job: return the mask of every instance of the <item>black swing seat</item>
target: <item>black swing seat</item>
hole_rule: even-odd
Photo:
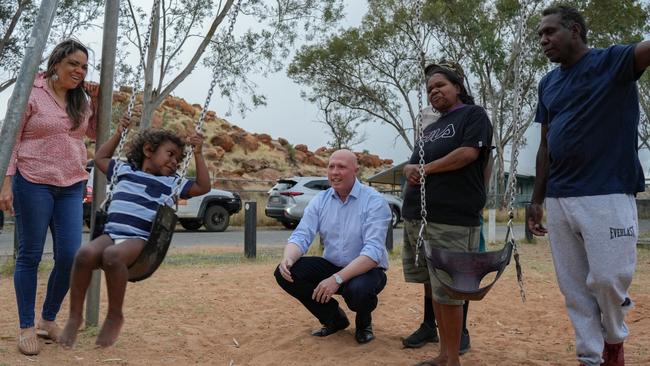
[[[157,210],[156,215],[153,221],[150,236],[144,248],[137,258],[129,267],[129,282],[135,282],[143,280],[151,276],[160,265],[165,257],[172,239],[175,227],[178,219],[173,208],[165,205],[160,205]],[[107,217],[105,210],[96,211],[96,215],[92,238],[93,239],[102,234]]]
[[[432,247],[427,254],[427,259],[429,266],[434,269],[433,274],[441,283],[444,289],[452,299],[480,301],[488,292],[501,275],[509,263],[513,249],[513,243],[510,239],[501,250],[480,253],[468,252],[458,252]],[[479,289],[481,280],[488,274],[493,272],[497,272],[493,281],[489,284]],[[445,272],[453,279],[451,284],[439,277],[437,272],[440,270]]]

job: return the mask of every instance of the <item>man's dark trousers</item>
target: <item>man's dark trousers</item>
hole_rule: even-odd
[[[274,274],[279,285],[288,293],[297,299],[324,325],[330,324],[338,314],[338,303],[333,297],[327,303],[319,303],[312,299],[313,292],[320,282],[342,269],[321,257],[301,257],[290,269],[294,283],[286,281],[281,275],[277,267]],[[343,297],[349,309],[361,315],[369,314],[376,308],[378,301],[377,295],[382,291],[385,286],[387,278],[383,268],[374,268],[345,282],[336,293]]]

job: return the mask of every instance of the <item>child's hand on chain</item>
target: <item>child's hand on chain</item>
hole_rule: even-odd
[[[193,150],[194,155],[199,155],[202,153],[203,139],[203,135],[199,133],[194,132],[194,134],[189,136],[188,141],[192,147],[192,152]]]
[[[121,117],[119,121],[118,122],[117,129],[116,133],[121,134],[125,130],[129,128],[131,123],[131,118],[129,118],[126,112],[121,116]]]

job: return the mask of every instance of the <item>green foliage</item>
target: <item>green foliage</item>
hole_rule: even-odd
[[[646,1],[624,0],[619,1],[596,0],[585,3],[581,1],[573,1],[572,4],[583,11],[588,29],[588,41],[590,46],[603,48],[615,44],[626,44],[635,43],[647,39],[650,32],[650,2]],[[648,118],[650,114],[650,74],[646,71],[638,82],[639,87],[640,103],[642,113],[639,130],[640,147],[650,148],[650,122]]]
[[[293,165],[297,164],[295,156],[295,149],[293,145],[289,143],[289,144],[286,145],[288,156],[290,163],[295,164]]]
[[[505,148],[526,130],[532,119],[537,96],[536,89],[537,82],[552,66],[540,51],[537,29],[543,8],[550,5],[550,1],[497,0],[493,1],[461,0],[430,0],[423,3],[420,33],[412,10],[419,4],[417,0],[369,0],[367,13],[359,26],[341,30],[323,40],[304,47],[297,53],[288,69],[288,76],[310,90],[302,95],[310,101],[333,104],[339,112],[346,110],[358,113],[358,123],[374,122],[391,126],[410,149],[414,148],[410,132],[416,127],[417,103],[413,99],[421,85],[417,49],[425,49],[428,60],[444,58],[459,62],[465,69],[467,87],[477,103],[486,107],[494,127],[494,143],[497,147],[496,173],[502,182]],[[628,0],[617,2],[602,0],[574,1],[583,10],[592,30],[590,37],[595,45],[602,46],[617,42],[637,41],[649,31],[648,2]],[[642,102],[650,108],[650,89],[647,74],[640,82]],[[357,126],[348,126],[352,133]]]
[[[340,111],[344,109],[352,112],[361,124],[370,121],[377,122],[391,126],[407,146],[413,147],[409,131],[414,128],[418,111],[412,100],[420,84],[418,60],[415,42],[415,31],[411,17],[412,11],[416,4],[416,0],[370,0],[368,4],[368,13],[363,18],[361,26],[345,29],[324,40],[302,48],[296,55],[288,68],[288,75],[295,81],[310,89],[310,93],[304,93],[305,98],[311,101],[318,101],[322,104],[332,104]]]
[[[620,43],[625,44],[638,42],[644,39],[644,35],[650,31],[650,25],[647,4],[645,9],[639,1],[631,0],[608,1],[606,0],[595,0],[587,3],[587,6],[582,9],[588,26],[588,39],[591,46],[596,47],[606,47],[616,43]]]
[[[256,84],[250,80],[250,75],[265,75],[281,70],[296,41],[302,37],[313,39],[335,25],[342,15],[343,0],[294,0],[272,1],[250,0],[228,0],[224,1],[202,0],[178,1],[166,1],[154,25],[154,29],[160,27],[160,32],[155,32],[149,47],[155,55],[148,59],[144,68],[145,81],[144,90],[143,121],[149,121],[148,116],[194,69],[206,51],[209,55],[203,58],[203,65],[216,74],[216,91],[242,114],[252,106],[266,105],[266,97],[258,92]],[[122,35],[121,60],[130,52],[138,56],[143,47],[142,39],[149,22],[150,9],[131,8],[131,1],[123,2],[121,22]],[[135,71],[133,66],[121,65],[117,79],[129,85],[143,81],[134,79]],[[236,30],[231,36],[228,31],[230,20],[239,4]],[[188,47],[188,41],[198,35],[202,42],[195,48]],[[254,26],[242,30],[242,20],[245,16]],[[188,59],[187,52],[192,58],[185,63],[181,58]],[[198,34],[197,29],[208,29]]]

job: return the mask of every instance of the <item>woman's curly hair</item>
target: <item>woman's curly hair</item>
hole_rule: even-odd
[[[182,160],[185,154],[184,152],[185,144],[180,137],[179,137],[172,132],[167,130],[153,129],[149,128],[138,133],[131,142],[126,156],[129,162],[134,165],[137,169],[142,169],[142,165],[145,158],[144,149],[144,144],[149,144],[155,152],[161,144],[167,141],[169,141],[179,146],[182,152]]]

